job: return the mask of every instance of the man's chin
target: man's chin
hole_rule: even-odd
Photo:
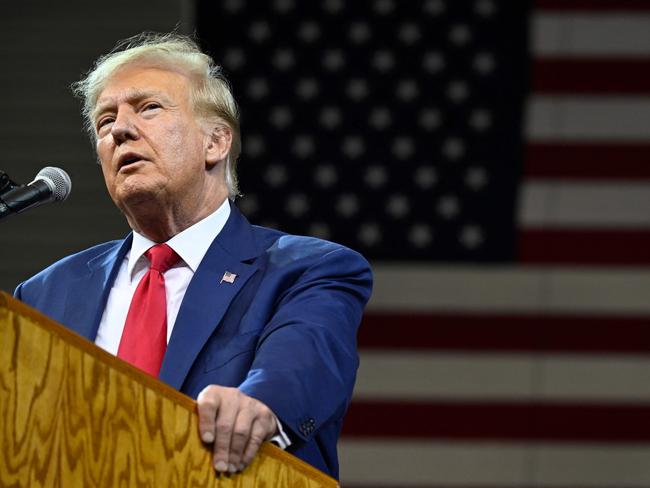
[[[146,212],[149,207],[160,207],[159,198],[161,194],[160,189],[156,189],[142,186],[131,187],[121,188],[116,194],[113,199],[116,205],[126,214],[133,214],[142,211]]]

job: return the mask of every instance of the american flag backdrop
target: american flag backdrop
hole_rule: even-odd
[[[361,251],[374,264],[375,290],[359,333],[362,366],[340,444],[341,485],[356,487],[650,487],[650,37],[650,2],[639,0],[539,0],[535,1],[459,0],[267,1],[199,1],[197,21],[199,37],[228,74],[242,109],[241,207],[252,222],[333,240]]]

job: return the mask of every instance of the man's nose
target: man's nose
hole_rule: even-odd
[[[130,114],[128,110],[119,110],[111,128],[111,133],[115,141],[119,144],[127,140],[133,140],[138,138],[139,136],[138,130],[134,118],[134,114]]]

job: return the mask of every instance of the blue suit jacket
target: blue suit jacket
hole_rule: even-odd
[[[208,384],[236,386],[245,393],[265,403],[278,416],[293,441],[289,451],[332,476],[339,477],[336,444],[351,396],[357,368],[356,331],[371,290],[371,273],[367,262],[357,253],[339,245],[318,239],[288,235],[269,229],[250,225],[235,207],[231,206],[231,214],[224,228],[211,245],[188,287],[177,317],[160,372],[160,379],[193,398]],[[130,236],[123,240],[102,244],[63,259],[18,286],[16,297],[94,342],[112,283],[131,243]],[[234,283],[220,282],[225,270],[237,274]]]

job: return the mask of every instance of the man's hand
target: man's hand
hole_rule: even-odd
[[[213,464],[215,469],[220,472],[235,472],[243,470],[253,459],[261,444],[275,435],[277,428],[275,417],[271,410],[263,403],[243,393],[236,388],[223,387],[215,385],[209,385],[197,396],[200,435],[202,440],[207,443],[213,443]]]

